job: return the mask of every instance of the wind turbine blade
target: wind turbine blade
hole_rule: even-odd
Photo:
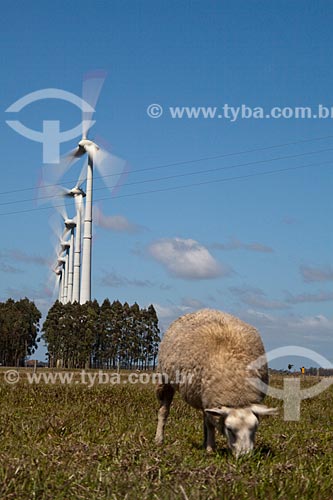
[[[55,274],[54,285],[52,291],[52,297],[56,296],[58,294],[59,296],[59,288],[61,279],[61,274]]]
[[[58,204],[60,205],[56,205],[56,208],[59,213],[64,221],[68,219],[69,218],[68,215],[66,207],[64,204]]]
[[[70,189],[67,188],[63,186],[58,186],[58,192],[59,196],[64,197],[65,197],[70,194]]]
[[[44,175],[42,173],[42,177],[39,183],[37,188],[37,192],[36,201],[37,205],[40,205],[51,202],[57,196],[56,191],[56,186],[45,179]]]
[[[63,202],[63,198],[70,193],[70,190],[66,187],[55,184],[49,185],[44,185],[41,181],[38,187],[38,191],[37,204],[40,205],[47,203],[53,203],[54,205],[59,204]]]
[[[95,153],[94,160],[94,164],[99,172],[102,179],[104,183],[108,188],[114,195],[115,190],[119,188],[127,173],[127,162],[124,160],[110,153],[106,150],[101,148]]]
[[[83,79],[82,92],[82,98],[95,110],[96,105],[103,85],[106,77],[106,71],[95,71],[86,74]],[[96,122],[92,121],[93,111],[82,111],[82,137],[86,139],[89,128]]]
[[[67,153],[62,157],[60,159],[59,163],[55,164],[48,164],[43,167],[43,177],[44,181],[49,181],[49,183],[56,183],[59,179],[63,177],[72,165],[81,158],[85,151],[78,147]]]
[[[51,201],[59,194],[59,181],[66,173],[72,165],[78,161],[85,152],[82,148],[77,147],[62,157],[58,164],[47,164],[42,167],[41,178],[37,191],[37,203],[42,204]]]
[[[49,219],[49,223],[53,233],[56,237],[56,238],[57,243],[60,239],[61,241],[63,230],[63,224],[60,220],[58,215],[55,212]]]
[[[57,268],[52,267],[52,273],[50,273],[46,284],[44,288],[44,294],[48,297],[52,297],[56,296],[60,280],[60,274],[58,274]]]
[[[66,241],[66,239],[67,235],[72,231],[69,228],[65,227],[63,231],[61,241]]]

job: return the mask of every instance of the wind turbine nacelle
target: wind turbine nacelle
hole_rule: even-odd
[[[93,147],[95,150],[99,150],[99,147],[92,141],[88,139],[82,139],[78,144],[80,148],[84,148],[88,153]]]
[[[65,225],[67,229],[72,229],[76,227],[76,222],[72,219],[66,219],[64,222]]]
[[[60,245],[62,249],[62,251],[66,250],[66,249],[70,248],[70,242],[68,241],[62,241],[61,240]]]
[[[81,195],[84,197],[86,196],[86,193],[80,188],[76,186],[70,190],[68,194],[68,195],[72,196],[76,196]]]

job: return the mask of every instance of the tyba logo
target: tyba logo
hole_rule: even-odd
[[[6,123],[14,130],[21,135],[33,141],[40,142],[43,144],[43,163],[59,163],[60,151],[60,144],[80,136],[83,129],[87,130],[93,126],[96,121],[90,120],[83,120],[75,127],[66,131],[60,131],[60,120],[43,120],[43,131],[34,130],[27,127],[17,120],[7,120]],[[45,99],[55,99],[67,101],[75,105],[85,113],[93,114],[95,110],[89,103],[76,95],[67,91],[59,89],[50,88],[40,90],[30,93],[19,99],[5,110],[7,112],[16,113],[20,111],[28,105],[34,102]]]
[[[285,377],[283,380],[284,384],[282,389],[270,386],[266,384],[259,378],[252,377],[247,380],[262,392],[270,396],[284,401],[284,420],[288,421],[295,420],[299,420],[300,416],[300,404],[302,400],[314,397],[318,395],[329,387],[333,382],[333,377],[324,378],[318,383],[310,387],[301,389],[300,386],[300,378],[292,377]],[[248,369],[250,373],[254,373],[261,367],[269,361],[289,356],[299,356],[316,362],[320,367],[333,368],[333,365],[324,357],[312,350],[297,346],[286,346],[269,351],[266,355],[261,356],[256,360],[248,365]]]

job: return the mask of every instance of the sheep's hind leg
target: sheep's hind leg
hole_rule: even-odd
[[[210,453],[214,451],[216,446],[215,441],[215,427],[209,419],[209,418],[204,411],[203,419],[204,429],[204,448],[206,449],[207,453]]]
[[[164,436],[164,430],[166,422],[168,417],[171,404],[174,396],[175,390],[171,385],[167,384],[162,384],[157,387],[156,395],[160,402],[160,407],[158,413],[158,421],[156,433],[155,438],[155,442],[160,445],[163,444]]]

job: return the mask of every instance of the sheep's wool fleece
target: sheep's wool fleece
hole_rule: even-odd
[[[246,380],[250,377],[259,377],[263,382],[268,383],[268,371],[266,363],[258,369],[248,370],[248,365],[259,357],[265,354],[264,348],[258,331],[254,328],[229,314],[214,310],[205,309],[181,317],[172,323],[166,332],[160,345],[158,372],[167,375],[169,381],[180,393],[183,399],[193,407],[201,409],[227,406],[236,408],[245,407],[262,401],[264,395]],[[188,375],[192,376],[191,381]]]

